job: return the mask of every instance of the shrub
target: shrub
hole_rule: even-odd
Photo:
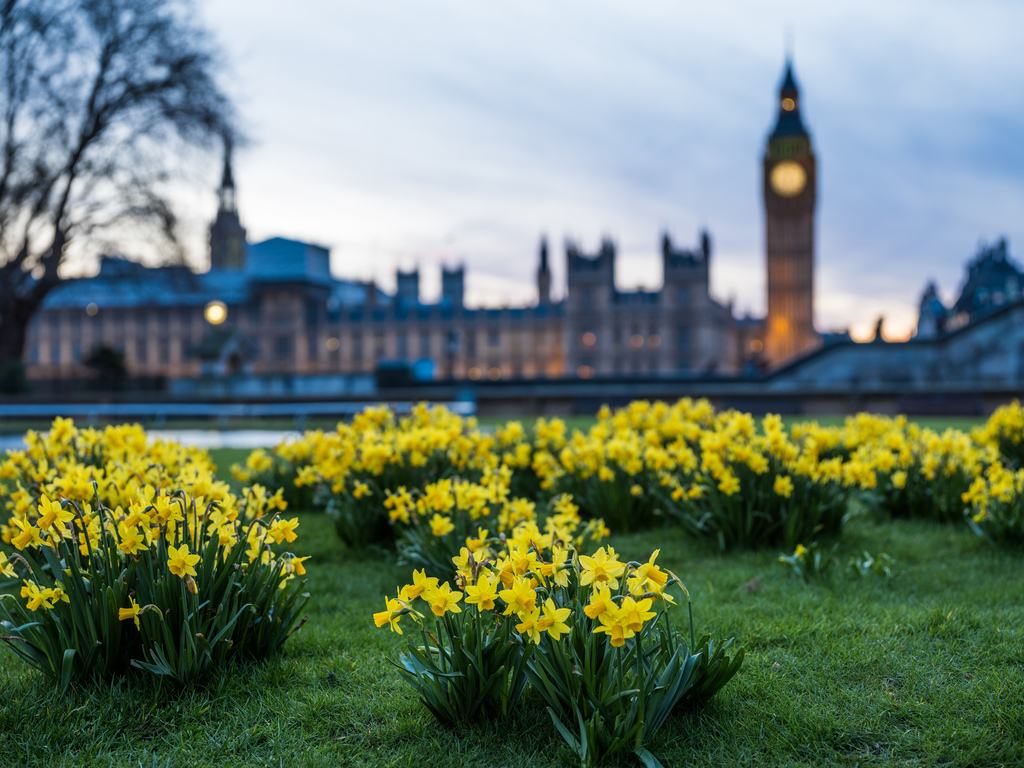
[[[1016,468],[1024,468],[1024,408],[1018,400],[1011,403],[997,408],[992,414],[978,434],[978,439],[984,443],[995,445],[1008,464]]]
[[[444,577],[451,571],[453,557],[463,550],[478,552],[494,538],[504,536],[521,527],[537,536],[541,535],[541,525],[547,534],[579,546],[596,542],[609,534],[602,520],[582,521],[577,506],[571,496],[561,495],[541,503],[542,510],[538,513],[538,504],[528,499],[510,497],[508,471],[485,474],[480,484],[459,480],[443,479],[412,492],[401,488],[387,496],[385,503],[391,521],[396,530],[397,548],[402,562],[415,568],[423,568],[432,575]]]
[[[877,476],[877,487],[873,492],[876,506],[891,517],[910,517],[935,520],[941,522],[959,522],[963,520],[965,509],[964,494],[990,463],[998,460],[998,453],[994,446],[979,445],[965,433],[950,429],[938,434],[932,430],[911,427],[904,433],[889,435],[884,442],[863,445],[850,462]]]
[[[819,536],[839,533],[846,513],[849,495],[843,481],[844,468],[840,458],[820,460],[814,440],[798,444],[787,434],[777,416],[765,417],[762,433],[757,432],[753,419],[748,414],[728,413],[720,416],[711,430],[702,431],[699,438],[699,465],[691,474],[682,476],[672,491],[673,513],[693,535],[714,539],[722,550],[738,547],[777,546],[791,547]]]
[[[990,466],[983,476],[976,478],[969,489],[963,495],[964,502],[969,508],[968,522],[974,533],[997,542],[1020,546],[1024,544],[1024,469],[1012,470],[997,463]]]
[[[166,494],[150,490],[123,507],[109,508],[95,495],[93,503],[40,498],[36,516],[12,519],[19,532],[12,540],[19,552],[3,565],[5,575],[22,579],[20,596],[2,595],[0,602],[4,639],[15,653],[52,679],[62,689],[71,684],[123,675],[133,668],[182,683],[196,681],[236,659],[261,659],[277,651],[298,627],[307,595],[303,593],[304,559],[279,550],[278,545],[294,541],[298,519],[249,519],[258,503],[252,493],[230,508],[212,502],[204,506],[185,492]]]
[[[461,723],[493,712],[506,716],[522,692],[524,667],[531,686],[544,701],[555,727],[582,766],[590,766],[623,751],[633,751],[651,765],[658,763],[646,746],[673,712],[686,705],[698,706],[715,694],[739,669],[744,653],[706,639],[694,642],[691,606],[689,641],[671,625],[672,588],[686,596],[677,577],[656,565],[657,551],[645,563],[623,563],[612,548],[600,548],[590,556],[580,556],[556,533],[545,536],[523,524],[507,540],[496,540],[457,559],[458,570],[452,582],[438,581],[419,571],[374,618],[376,625],[400,632],[403,617],[422,623],[430,613],[431,630],[421,630],[422,644],[412,643],[401,657],[402,674],[440,721]]]

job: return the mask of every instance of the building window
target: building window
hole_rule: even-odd
[[[275,341],[274,352],[276,361],[283,363],[290,363],[292,359],[292,339],[288,336],[278,336]]]
[[[421,332],[420,339],[420,356],[423,358],[431,358],[431,340],[429,331],[425,330]]]
[[[587,331],[582,334],[581,341],[582,346],[589,348],[595,347],[597,343],[597,335],[591,331]]]
[[[497,328],[491,328],[488,332],[488,342],[490,346],[494,347],[500,345],[500,330]]]

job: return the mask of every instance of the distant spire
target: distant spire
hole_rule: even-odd
[[[236,211],[236,192],[234,179],[232,158],[233,154],[233,142],[230,136],[224,136],[224,155],[222,176],[219,193],[221,209],[228,211]]]
[[[783,74],[779,85],[778,104],[778,111],[776,125],[771,133],[771,137],[789,136],[805,136],[809,135],[802,121],[799,89],[791,56],[787,54],[785,61]]]
[[[793,95],[799,95],[799,89],[795,78],[793,65],[791,56],[788,53],[785,60],[785,65],[783,77],[780,86],[780,96]]]
[[[536,279],[538,299],[538,304],[543,305],[548,305],[551,301],[551,274],[549,266],[548,249],[548,243],[546,235],[542,235],[539,250],[539,261],[536,275]]]

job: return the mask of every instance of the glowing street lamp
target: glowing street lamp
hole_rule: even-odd
[[[217,326],[225,322],[228,315],[228,310],[226,305],[221,301],[216,300],[208,303],[204,309],[204,319],[211,325]]]

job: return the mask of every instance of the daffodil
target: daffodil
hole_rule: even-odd
[[[511,587],[500,591],[499,596],[506,605],[503,615],[510,615],[514,614],[522,616],[533,610],[536,600],[536,592],[531,580],[523,577],[516,577]]]
[[[618,579],[625,573],[626,564],[618,561],[615,551],[610,547],[601,547],[591,556],[579,556],[579,562],[582,569],[580,580],[580,585],[587,586],[593,584],[604,584],[613,590],[618,588],[619,584]]]
[[[584,608],[584,612],[587,617],[591,619],[597,619],[604,614],[615,609],[616,605],[611,595],[609,588],[603,584],[596,584],[592,590],[588,604]]]
[[[118,613],[119,621],[133,620],[137,630],[140,629],[140,621],[139,617],[141,609],[133,597],[129,595],[129,606],[126,608],[119,608]]]
[[[427,602],[435,616],[442,616],[448,613],[460,613],[462,609],[457,605],[463,596],[461,592],[453,591],[449,583],[445,582],[438,587],[435,587],[428,590],[421,596]]]
[[[191,553],[186,543],[178,547],[168,546],[168,568],[171,573],[183,579],[188,576],[195,577],[197,573],[195,566],[201,559],[200,555]]]
[[[472,605],[476,605],[478,610],[485,611],[493,610],[498,596],[497,588],[499,581],[489,572],[481,569],[475,584],[469,584],[465,587],[466,603]]]
[[[540,626],[541,616],[541,612],[539,608],[535,608],[530,611],[519,615],[520,621],[516,626],[516,631],[523,635],[528,636],[533,643],[539,644],[542,637],[542,630]]]
[[[404,615],[405,607],[400,600],[393,598],[385,598],[385,611],[373,613],[373,619],[376,627],[381,628],[386,625],[389,626],[390,630],[398,634],[403,634],[399,621],[402,615]]]
[[[543,608],[543,612],[540,618],[537,622],[537,626],[542,630],[547,632],[554,642],[559,640],[561,636],[570,632],[570,627],[565,623],[571,614],[571,609],[567,607],[558,608],[550,597],[546,599]]]
[[[299,524],[298,517],[289,519],[278,518],[273,521],[268,529],[267,536],[273,541],[278,544],[294,542],[297,538],[295,531]]]

